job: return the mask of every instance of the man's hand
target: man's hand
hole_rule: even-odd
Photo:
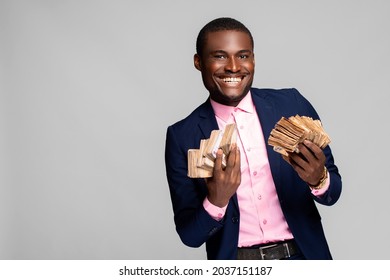
[[[222,167],[222,156],[223,152],[220,148],[217,152],[213,173],[213,177],[206,179],[209,194],[208,195],[208,200],[214,205],[219,207],[223,207],[227,205],[230,199],[235,193],[241,181],[240,156],[240,151],[236,144],[233,144],[232,148],[227,158],[226,168],[224,170]]]
[[[306,140],[298,146],[300,153],[290,153],[289,157],[285,158],[292,166],[298,174],[300,178],[310,185],[313,186],[318,184],[320,180],[323,173],[326,158],[321,148],[316,145],[310,141]]]

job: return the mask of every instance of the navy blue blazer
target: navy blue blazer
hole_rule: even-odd
[[[184,119],[168,127],[166,138],[165,156],[166,172],[173,207],[176,229],[183,243],[191,247],[198,247],[206,242],[207,259],[236,259],[240,217],[237,196],[233,196],[228,205],[224,218],[220,221],[214,220],[205,210],[202,203],[207,194],[207,187],[204,179],[192,179],[187,176],[187,149],[199,148],[200,140],[209,138],[211,131],[219,128],[209,99]],[[308,186],[297,174],[288,163],[283,160],[280,154],[276,153],[271,146],[267,145],[267,151],[272,174],[283,213],[296,242],[306,259],[332,259],[322,226],[321,218],[316,206],[315,202],[325,205],[333,205],[339,198],[342,186],[341,177],[336,166],[329,146],[324,149],[326,157],[326,166],[330,174],[330,188],[321,198],[312,195]],[[309,116],[316,120],[320,118],[310,103],[295,89],[260,89],[252,88],[250,92],[261,123],[266,144],[271,131],[282,116],[287,117],[295,115]]]

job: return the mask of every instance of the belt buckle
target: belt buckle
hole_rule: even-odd
[[[270,244],[272,245],[268,245],[260,247],[259,248],[260,255],[262,260],[265,260],[266,253],[262,250],[272,248],[277,246],[279,244]]]
[[[287,258],[291,257],[291,256],[288,244],[286,241],[284,244],[283,242],[283,247],[284,247],[287,253],[286,259]]]

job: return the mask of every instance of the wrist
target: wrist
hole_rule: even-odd
[[[325,184],[327,180],[328,176],[328,172],[326,166],[324,166],[324,169],[321,177],[319,182],[315,185],[310,185],[309,183],[309,187],[313,190],[318,190],[322,188]]]
[[[228,200],[224,199],[218,199],[211,196],[208,196],[207,198],[210,203],[217,207],[221,208],[226,207],[229,202],[229,198]]]

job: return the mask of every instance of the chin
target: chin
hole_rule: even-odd
[[[230,93],[224,94],[224,95],[227,100],[233,101],[235,102],[240,101],[247,95],[248,91],[245,92],[235,93],[228,94]]]

